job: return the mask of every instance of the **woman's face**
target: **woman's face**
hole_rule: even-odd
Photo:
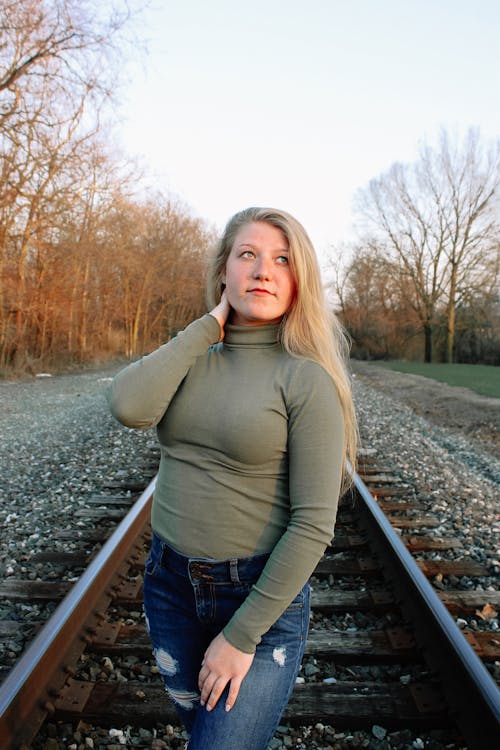
[[[261,325],[278,322],[289,309],[294,298],[296,286],[289,264],[289,247],[287,239],[281,230],[265,222],[259,221],[247,224],[239,230],[228,258],[223,279],[226,286],[226,294],[233,311],[231,322],[237,325]]]

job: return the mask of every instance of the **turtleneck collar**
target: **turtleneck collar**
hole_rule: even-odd
[[[257,325],[254,326],[250,325],[239,325],[226,324],[225,329],[224,345],[231,347],[263,347],[276,345],[278,340],[278,335],[280,324],[275,322],[275,324]]]

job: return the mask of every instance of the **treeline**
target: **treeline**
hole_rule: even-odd
[[[471,129],[461,142],[442,131],[437,145],[422,144],[417,162],[410,164],[397,163],[357,193],[355,204],[358,239],[348,247],[338,248],[333,261],[335,280],[333,284],[344,324],[352,337],[352,355],[362,358],[405,358],[432,361],[500,364],[500,144],[482,145],[478,131]]]
[[[164,341],[204,309],[203,289],[206,254],[214,239],[212,230],[186,208],[160,193],[139,199],[141,180],[138,168],[112,149],[112,96],[119,97],[124,61],[132,47],[135,51],[133,0],[117,0],[103,4],[95,0],[0,0],[0,369],[39,369],[63,363],[142,353]],[[343,251],[336,249],[334,287],[343,320],[352,337],[354,356],[400,358],[500,364],[500,145],[484,146],[477,131],[471,130],[461,142],[443,132],[437,145],[423,144],[415,164],[396,164],[357,193],[355,208],[359,238]]]
[[[129,3],[82,3],[77,0],[0,0],[0,155],[0,370],[41,368],[72,361],[82,362],[117,355],[133,355],[158,345],[203,309],[203,281],[207,248],[213,241],[213,233],[184,207],[162,195],[137,198],[138,170],[111,150],[110,101],[119,88],[121,64],[132,40],[127,34],[133,26]]]

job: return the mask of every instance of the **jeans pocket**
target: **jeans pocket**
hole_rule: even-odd
[[[308,593],[308,584],[305,585],[307,586],[303,588],[292,601],[284,612],[291,611],[300,610],[304,608],[306,600]]]
[[[276,623],[280,629],[290,633],[294,633],[299,642],[305,642],[309,626],[310,610],[310,590],[309,583],[307,583],[285,610]]]
[[[148,556],[145,563],[145,575],[151,576],[155,574],[161,562],[163,554],[163,546],[160,541],[157,537],[153,536],[152,545]]]

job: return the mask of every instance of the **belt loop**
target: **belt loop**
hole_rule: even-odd
[[[240,582],[238,574],[238,560],[237,558],[234,558],[230,559],[230,574],[231,582],[235,584],[240,584]]]

